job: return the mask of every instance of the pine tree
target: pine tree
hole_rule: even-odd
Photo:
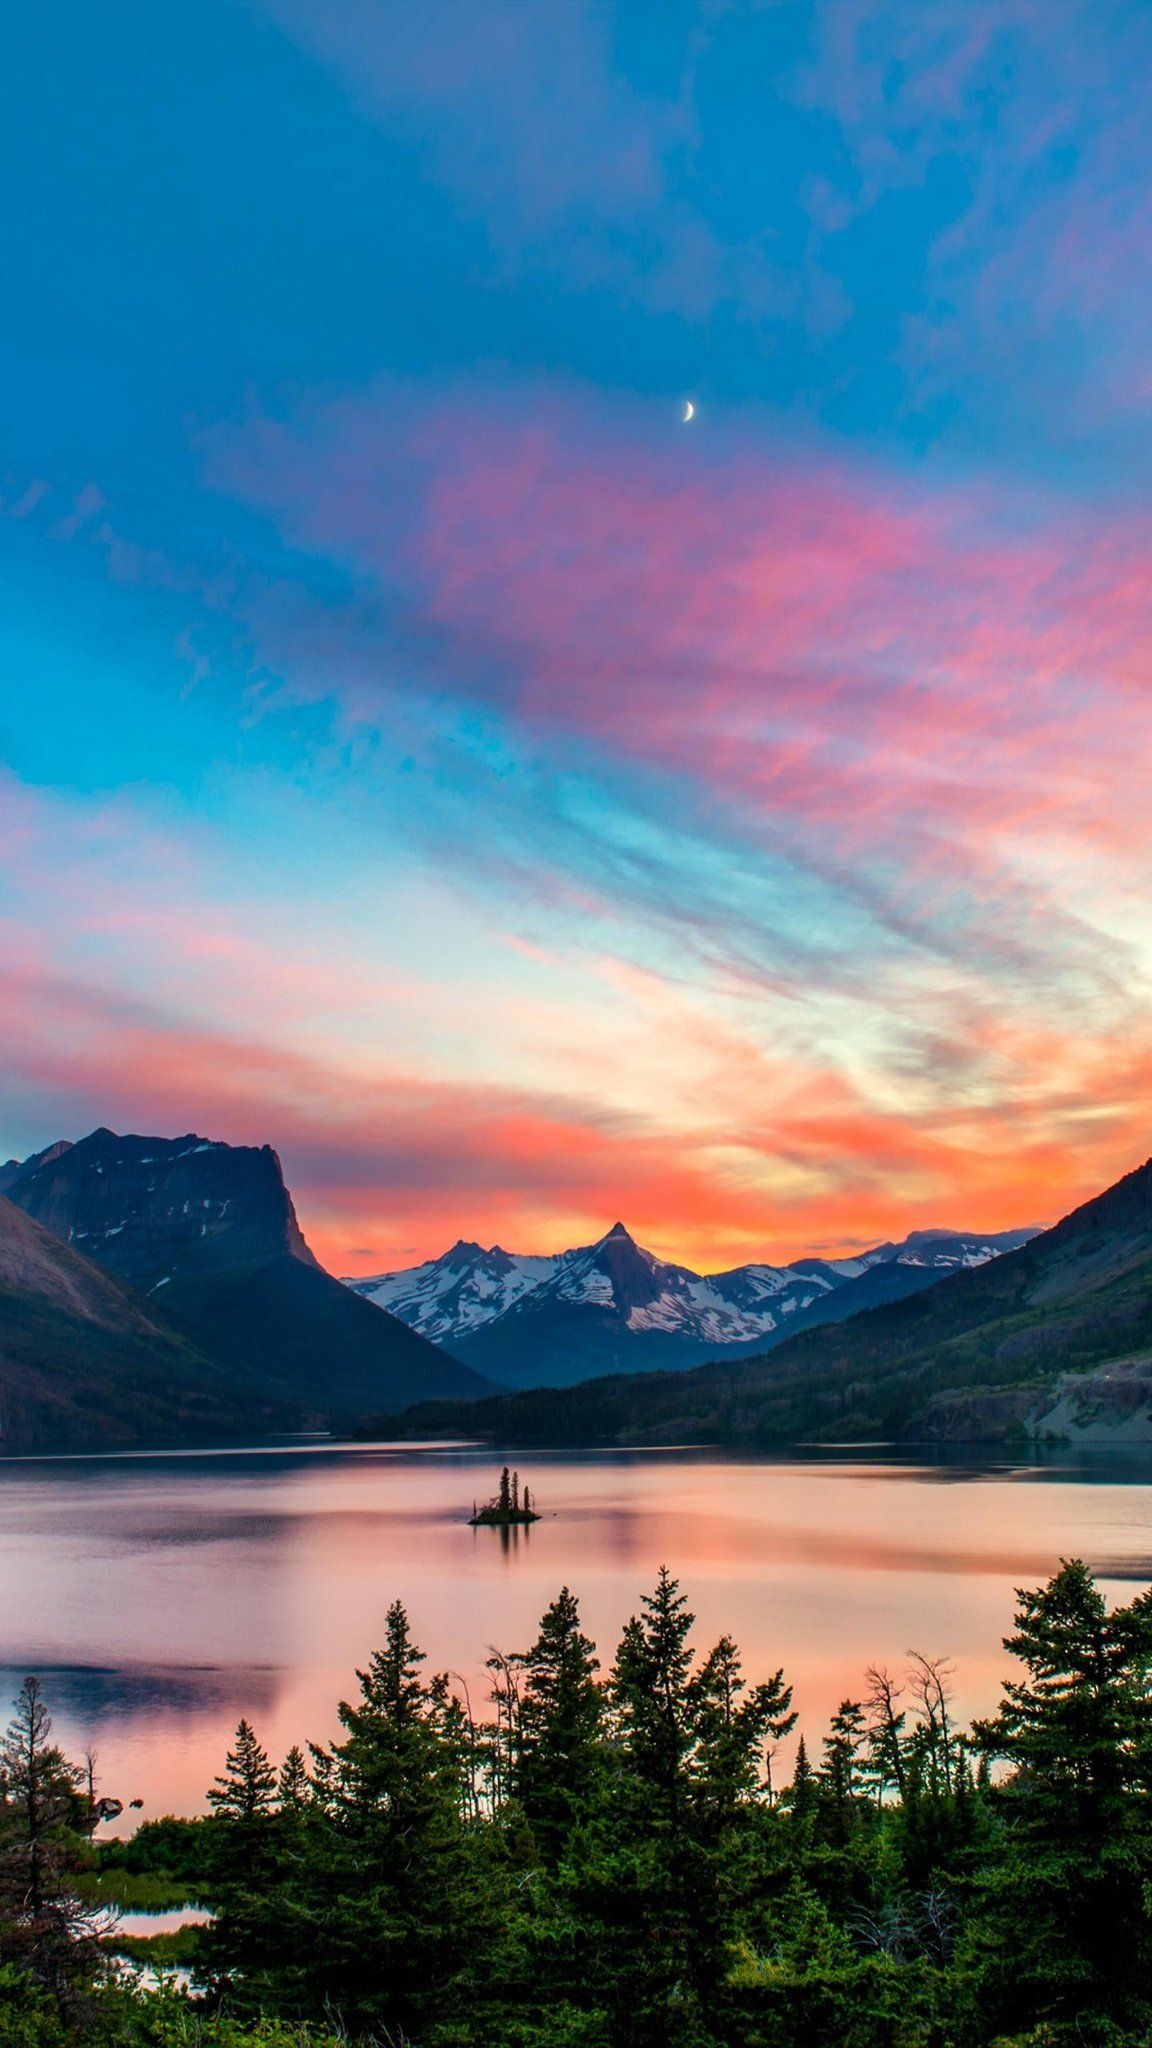
[[[527,1819],[542,1856],[551,1863],[558,1857],[576,1820],[588,1806],[602,1754],[603,1726],[603,1694],[596,1677],[599,1667],[593,1642],[581,1631],[577,1600],[565,1586],[543,1615],[535,1644],[515,1659],[524,1676],[519,1703],[519,1733],[513,1771],[513,1793]]]
[[[306,1807],[310,1794],[310,1786],[304,1754],[299,1745],[293,1745],[289,1750],[280,1771],[277,1783],[277,1796],[279,1808],[282,1814],[291,1815],[298,1814]]]
[[[240,1719],[235,1736],[235,1748],[227,1753],[224,1774],[216,1778],[206,1797],[220,1819],[244,1826],[255,1824],[272,1810],[276,1794],[276,1775],[268,1755],[246,1719]]]
[[[405,1609],[397,1602],[387,1612],[384,1644],[361,1673],[359,1698],[341,1705],[342,1739],[313,1754],[312,1789],[301,1856],[281,1863],[277,1882],[240,1911],[222,1915],[217,1946],[234,1975],[233,2000],[319,2020],[338,2012],[351,2032],[381,2038],[425,2040],[431,2016],[470,2013],[489,1944],[503,1917],[483,1837],[466,1819],[467,1727],[445,1677],[422,1679],[423,1654],[412,1641]]]
[[[999,1714],[977,1726],[976,1736],[987,1755],[1007,1761],[1010,1774],[989,1795],[1005,1826],[1008,1855],[1004,1871],[985,1883],[988,1982],[998,1988],[1008,2014],[1036,2011],[1042,2018],[1087,2020],[1093,2013],[1119,2025],[1144,2028],[1152,2018],[1152,1929],[1147,1904],[1152,1855],[1152,1593],[1110,1612],[1084,1563],[1073,1559],[1043,1589],[1020,1592],[1015,1631],[1004,1644],[1024,1665],[1026,1676],[1005,1685]]]
[[[905,1789],[906,1775],[903,1745],[907,1714],[904,1710],[897,1711],[900,1690],[886,1669],[870,1665],[866,1673],[869,1688],[866,1703],[868,1711],[865,1776],[878,1802],[882,1802],[887,1791],[892,1788],[902,1797]]]
[[[790,1811],[794,1819],[799,1823],[808,1823],[815,1812],[818,1802],[817,1780],[808,1756],[805,1740],[802,1735],[799,1740],[788,1801]]]
[[[233,1919],[237,1921],[247,1912],[249,1896],[269,1880],[273,1849],[273,1812],[276,1794],[276,1774],[268,1756],[248,1721],[242,1718],[236,1729],[233,1748],[227,1752],[223,1774],[217,1777],[205,1796],[214,1813],[214,1862],[217,1882],[229,1898]]]
[[[68,1761],[52,1739],[52,1724],[38,1680],[30,1675],[21,1687],[11,1720],[0,1742],[0,1944],[5,1959],[20,1961],[67,2015],[73,2014],[83,1990],[98,1966],[97,1915],[79,1901],[73,1879],[88,1863],[89,1810],[82,1771]]]
[[[821,1772],[822,1805],[837,1821],[837,1832],[842,1838],[852,1825],[860,1782],[859,1756],[866,1742],[866,1729],[863,1709],[859,1702],[844,1700],[831,1720],[831,1734],[824,1739],[824,1761]]]
[[[626,1748],[630,1770],[656,1804],[662,1818],[674,1822],[682,1812],[687,1792],[690,1759],[695,1739],[695,1701],[689,1682],[692,1659],[688,1638],[695,1619],[677,1582],[662,1565],[653,1594],[643,1597],[643,1616],[630,1619],[624,1629],[610,1681],[610,1693],[616,1724]]]
[[[738,1807],[770,1786],[770,1748],[793,1729],[797,1716],[791,1709],[792,1690],[779,1669],[771,1680],[748,1689],[743,1678],[738,1650],[731,1637],[724,1635],[705,1661],[691,1686],[695,1720],[695,1800],[700,1813],[709,1812],[714,1828],[730,1821]]]
[[[689,1635],[694,1619],[675,1579],[662,1567],[656,1586],[624,1629],[608,1685],[609,1735],[605,1769],[592,1821],[576,1832],[559,1875],[579,1914],[582,1937],[575,1984],[586,1985],[607,2015],[607,2037],[635,2048],[685,2048],[711,2038],[730,1966],[724,1868],[712,1819],[703,1817],[699,1800],[703,1696],[693,1681]],[[715,1711],[716,1672],[710,1674],[709,1711]]]

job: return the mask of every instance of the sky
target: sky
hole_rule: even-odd
[[[8,12],[0,161],[0,1157],[96,1127],[274,1144],[316,1253],[341,1274],[412,1264],[462,1237],[542,1252],[590,1240],[621,1217],[651,1249],[703,1269],[857,1247],[924,1226],[988,1229],[1051,1220],[1147,1157],[1152,1088],[1152,717],[1152,123],[1152,10],[1127,0],[691,0],[54,0]]]

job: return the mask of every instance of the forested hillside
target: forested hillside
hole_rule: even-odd
[[[504,1442],[568,1444],[707,1441],[769,1444],[811,1439],[986,1439],[1089,1427],[1152,1431],[1152,1165],[1146,1164],[1027,1244],[973,1271],[943,1279],[927,1291],[829,1327],[801,1333],[766,1356],[679,1373],[603,1379],[569,1388],[538,1390],[478,1404],[423,1404],[404,1416],[369,1419],[364,1432],[483,1434]]]

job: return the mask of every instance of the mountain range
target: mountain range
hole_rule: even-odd
[[[549,1257],[527,1257],[465,1243],[409,1272],[345,1284],[323,1270],[306,1244],[275,1152],[203,1139],[124,1136],[103,1129],[0,1167],[0,1449],[216,1439],[299,1426],[387,1428],[403,1435],[467,1432],[527,1443],[1022,1438],[1067,1433],[1152,1441],[1152,1162],[1046,1231],[986,1235],[927,1230],[852,1258],[751,1265],[705,1276],[654,1257],[619,1224],[593,1244]]]
[[[922,1291],[832,1325],[800,1331],[768,1354],[702,1365],[692,1371],[598,1378],[572,1387],[521,1392],[475,1404],[424,1404],[402,1417],[377,1418],[374,1427],[392,1433],[486,1435],[511,1445],[673,1442],[787,1443],[950,1440],[1152,1442],[1152,1162],[1148,1162],[1041,1234],[976,1268],[958,1271]]]
[[[42,1435],[49,1422],[90,1416],[92,1433],[100,1433],[111,1405],[114,1430],[134,1434],[115,1359],[106,1359],[111,1295],[97,1288],[93,1275],[114,1280],[121,1326],[132,1334],[139,1371],[154,1374],[153,1397],[141,1407],[140,1430],[156,1424],[166,1372],[197,1374],[215,1394],[211,1420],[232,1427],[256,1410],[298,1423],[347,1419],[369,1404],[404,1403],[423,1396],[479,1396],[491,1384],[397,1319],[352,1293],[321,1268],[303,1238],[276,1154],[270,1147],[234,1147],[189,1134],[176,1139],[121,1135],[101,1128],[74,1145],[65,1141],[0,1169],[0,1248],[7,1247],[8,1291],[0,1305],[0,1388],[7,1410],[8,1439]],[[36,1362],[27,1327],[35,1312],[44,1377],[53,1358],[69,1382],[55,1411],[28,1378]],[[68,1251],[74,1298],[65,1301],[59,1284],[42,1287],[46,1240]],[[18,1211],[41,1227],[39,1267],[25,1258],[13,1218]],[[179,1430],[193,1426],[184,1394],[173,1380],[170,1421]],[[83,1314],[77,1345],[77,1304],[100,1312]],[[24,1328],[18,1357],[10,1331]]]
[[[439,1258],[407,1270],[346,1282],[348,1286],[505,1387],[561,1385],[620,1371],[683,1370],[709,1359],[764,1353],[801,1328],[842,1319],[932,1285],[948,1273],[978,1266],[1028,1241],[1034,1228],[989,1235],[925,1229],[847,1259],[805,1258],[783,1267],[757,1263],[707,1275],[662,1260],[639,1245],[619,1221],[605,1236],[590,1245],[547,1256],[522,1255],[461,1240]]]

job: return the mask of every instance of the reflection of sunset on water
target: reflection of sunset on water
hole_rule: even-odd
[[[462,1671],[475,1701],[484,1696],[483,1664],[490,1647],[522,1648],[562,1582],[573,1587],[606,1666],[623,1625],[664,1561],[680,1576],[697,1620],[698,1651],[728,1630],[736,1637],[752,1680],[785,1666],[811,1745],[842,1698],[859,1692],[867,1663],[900,1667],[910,1647],[956,1659],[957,1710],[966,1716],[990,1707],[1008,1664],[999,1642],[1011,1624],[1013,1587],[1043,1580],[1063,1555],[1082,1554],[1108,1583],[1148,1575],[1147,1491],[1142,1471],[917,1466],[841,1459],[749,1462],[683,1452],[524,1460],[545,1512],[535,1528],[514,1532],[468,1528],[470,1502],[492,1475],[490,1454],[364,1450],[15,1463],[0,1470],[3,1565],[2,1669],[8,1691],[36,1669],[66,1740],[96,1744],[104,1787],[150,1814],[198,1808],[240,1714],[247,1714],[272,1752],[335,1732],[335,1709],[377,1643],[388,1602],[402,1597],[431,1668]]]

